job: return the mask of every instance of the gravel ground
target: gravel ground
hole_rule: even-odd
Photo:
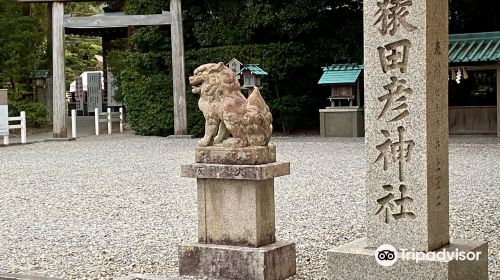
[[[136,273],[169,276],[177,275],[177,244],[196,240],[196,196],[195,179],[179,178],[180,165],[194,161],[195,140],[173,140],[164,138],[119,135],[82,138],[75,142],[59,143],[42,143],[0,149],[0,273],[34,274],[67,279],[112,279]],[[296,241],[298,253],[298,275],[292,279],[325,279],[326,250],[364,236],[364,156],[362,140],[311,138],[275,138],[279,160],[292,162],[292,175],[276,179],[277,239]],[[500,279],[500,138],[452,138],[450,148],[450,177],[451,231],[453,237],[490,241],[489,258],[490,279]]]

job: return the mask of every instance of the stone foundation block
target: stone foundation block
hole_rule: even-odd
[[[401,252],[397,252],[398,258],[395,264],[391,266],[385,267],[378,264],[375,258],[375,248],[367,248],[367,243],[366,239],[361,239],[333,249],[327,252],[328,260],[328,275],[329,279],[336,280],[355,279],[362,280],[394,280],[407,279],[430,280],[488,280],[488,244],[484,242],[457,240],[450,244],[433,252],[456,252],[457,248],[459,252],[480,252],[479,260],[470,261],[468,260],[457,260],[448,258],[444,260],[438,260],[426,258],[421,259],[417,262],[416,258],[401,259]]]
[[[252,146],[241,148],[230,148],[219,145],[204,147],[197,147],[195,151],[195,159],[196,163],[218,164],[239,165],[258,165],[276,162],[276,146],[271,144],[267,146]]]
[[[179,246],[179,267],[181,276],[189,276],[206,277],[220,279],[264,280],[281,280],[293,276],[296,272],[296,255],[295,244],[287,242],[278,242],[258,248],[239,247],[220,245],[192,243]]]

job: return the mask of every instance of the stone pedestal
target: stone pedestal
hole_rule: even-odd
[[[274,146],[263,147],[229,148],[215,146],[196,149],[196,163],[181,166],[181,175],[185,177],[197,178],[198,216],[198,242],[179,246],[179,263],[180,275],[234,279],[285,279],[295,274],[296,267],[295,244],[287,242],[276,242],[275,231],[274,177],[290,175],[290,163],[275,163],[276,151]],[[250,164],[264,162],[264,164]]]
[[[323,137],[364,137],[364,114],[362,109],[355,107],[348,107],[344,108],[341,107],[337,108],[328,108],[320,110],[320,135]]]
[[[437,259],[427,255],[423,258],[411,255],[403,260],[402,257],[402,252],[398,252],[398,260],[394,265],[385,267],[378,264],[375,257],[376,250],[373,248],[368,248],[367,239],[361,239],[336,248],[327,252],[328,260],[328,271],[329,279],[336,280],[354,279],[393,280],[407,279],[430,280],[488,280],[488,244],[484,242],[480,242],[461,240],[457,240],[433,252],[438,256],[448,253],[461,252],[465,254],[471,252],[478,254],[479,260],[458,260],[447,257],[443,259]]]

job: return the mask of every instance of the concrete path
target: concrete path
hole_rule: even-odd
[[[77,116],[77,138],[86,137],[95,135],[95,120],[93,116]],[[52,138],[52,131],[46,131],[44,132],[39,132],[32,134],[28,133],[27,138],[28,143],[32,143],[41,142]],[[10,134],[10,145],[17,145],[21,143],[21,138],[19,132],[15,132]],[[104,135],[108,133],[107,128],[107,123],[100,123],[100,135]],[[72,126],[71,123],[71,118],[67,118],[68,132],[68,137],[71,137]],[[119,122],[113,122],[113,133],[119,133]]]

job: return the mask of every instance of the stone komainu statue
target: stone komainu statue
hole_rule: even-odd
[[[266,146],[269,142],[272,134],[272,115],[267,105],[262,97],[257,86],[247,99],[242,95],[240,85],[233,72],[222,63],[212,63],[200,66],[194,71],[194,75],[189,78],[193,93],[200,94],[199,107],[203,113],[206,121],[205,126],[205,135],[197,144],[203,147],[221,143],[226,147]]]

